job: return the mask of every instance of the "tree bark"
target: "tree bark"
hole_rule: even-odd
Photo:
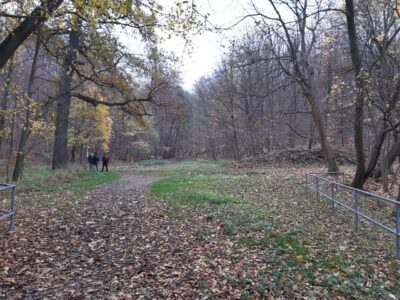
[[[326,162],[328,166],[328,172],[338,172],[338,167],[336,162],[335,155],[330,146],[328,141],[321,110],[319,104],[317,100],[314,96],[312,92],[310,93],[306,93],[306,98],[308,99],[311,106],[312,116],[319,135],[322,151],[325,157]]]
[[[238,136],[236,123],[235,118],[236,120],[235,113],[235,107],[234,100],[232,92],[233,92],[233,79],[232,66],[230,66],[230,70],[228,80],[227,78],[229,99],[230,111],[231,116],[230,117],[232,129],[233,141],[233,145],[234,159],[239,161],[240,157],[240,151],[238,141]]]
[[[10,94],[10,90],[12,81],[11,77],[13,72],[14,66],[13,61],[11,61],[9,65],[9,66],[5,80],[5,82],[4,93],[0,103],[0,108],[1,112],[0,113],[0,158],[1,156],[3,151],[5,138],[5,135],[4,135],[6,127],[6,113],[8,105],[8,98]]]
[[[33,96],[33,87],[35,79],[36,67],[37,69],[38,56],[41,42],[40,31],[38,31],[31,68],[31,70],[28,84],[27,99],[27,109],[24,124],[22,129],[18,148],[17,155],[12,177],[12,181],[18,181],[22,174],[25,156],[25,151],[27,142],[29,138],[31,131],[31,113],[32,115],[31,106],[31,99]]]
[[[314,129],[313,120],[311,120],[310,125],[310,137],[308,143],[308,150],[311,150],[313,145],[314,137],[314,131],[315,131]]]
[[[234,115],[231,116],[232,125],[233,135],[234,153],[234,158],[235,160],[239,160],[240,159],[240,155],[238,142],[238,138],[236,124]]]
[[[11,159],[14,149],[14,138],[15,122],[16,114],[14,113],[13,112],[10,127],[10,133],[9,137],[10,141],[10,146],[6,163],[6,181],[9,182],[9,172]],[[17,99],[15,99],[14,104],[14,109],[16,112],[17,104]]]
[[[19,143],[16,161],[13,172],[12,179],[13,181],[17,181],[21,178],[24,162],[26,145],[29,138],[30,133],[29,129],[25,127],[25,123],[23,128],[22,130]]]
[[[62,4],[63,0],[48,0],[46,1],[41,1],[41,4],[31,12],[32,13],[23,20],[3,41],[0,45],[0,69],[5,65],[8,60],[12,57],[17,49],[38,27],[42,23],[48,19],[58,7]]]
[[[366,178],[365,156],[363,138],[363,133],[364,101],[366,94],[365,80],[362,71],[361,57],[357,41],[358,41],[356,25],[355,24],[355,17],[354,4],[353,0],[346,0],[346,12],[347,28],[349,39],[350,52],[352,64],[355,76],[355,82],[357,91],[356,98],[354,120],[354,140],[356,153],[357,163],[356,173],[355,174],[352,182],[352,186],[358,188],[362,188],[365,182]]]
[[[68,126],[70,109],[71,99],[71,85],[73,74],[72,66],[76,58],[79,47],[79,33],[75,30],[71,30],[69,37],[69,44],[67,52],[65,55],[62,70],[59,87],[59,92],[60,94],[57,100],[57,108],[56,127],[55,131],[53,152],[52,169],[56,169],[65,168],[68,163]]]
[[[75,143],[71,148],[71,163],[75,163],[76,162],[76,158],[77,146]]]
[[[397,159],[396,158],[400,156],[400,138],[395,139],[395,141],[384,158],[385,163],[380,165],[381,166],[377,168],[369,175],[371,176],[376,179],[382,178],[381,177],[383,173],[383,168],[386,166],[389,170],[395,161]]]
[[[370,177],[374,170],[378,162],[379,157],[381,152],[382,146],[385,140],[387,133],[388,132],[386,127],[385,127],[380,130],[380,131],[378,135],[372,148],[367,167],[365,171],[363,185],[369,176]]]

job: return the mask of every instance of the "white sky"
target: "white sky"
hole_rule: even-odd
[[[221,44],[226,44],[229,39],[238,33],[245,23],[243,23],[231,30],[218,33],[214,32],[205,32],[200,35],[196,35],[192,37],[192,52],[188,53],[184,51],[184,45],[182,41],[173,38],[165,43],[163,47],[168,50],[174,52],[178,57],[182,59],[182,81],[183,88],[190,91],[194,83],[203,76],[209,75],[215,69],[224,50]],[[204,15],[209,12],[209,19],[212,24],[222,27],[227,27],[239,20],[241,16],[246,15],[245,7],[248,2],[247,0],[195,0],[198,11]],[[160,3],[167,7],[173,0],[161,0]]]
[[[226,49],[222,45],[228,45],[228,42],[233,38],[240,35],[244,27],[253,24],[251,19],[247,19],[230,30],[225,30],[218,32],[205,31],[201,34],[197,35],[190,33],[192,42],[190,54],[187,49],[183,40],[176,37],[163,42],[160,48],[173,53],[182,61],[181,74],[183,88],[189,91],[191,91],[195,82],[203,76],[210,75],[217,65],[220,60],[221,56]],[[268,10],[265,6],[266,0],[194,0],[197,10],[203,15],[209,14],[209,21],[215,26],[222,28],[226,28],[231,26],[240,20],[251,11],[251,2],[256,3],[258,7]],[[131,49],[136,49],[139,53],[144,50],[140,45],[141,43],[137,36],[125,33],[123,36],[124,43]],[[176,0],[158,0],[165,10],[167,11],[175,5]],[[182,2],[184,0],[177,0]]]

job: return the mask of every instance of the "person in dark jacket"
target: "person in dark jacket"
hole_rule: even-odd
[[[95,166],[97,173],[98,171],[98,167],[99,157],[97,156],[97,152],[95,152],[91,160],[93,165],[94,168]]]
[[[88,156],[88,160],[90,167],[90,169],[91,171],[94,165],[93,164],[93,160],[92,162],[94,155],[94,153],[90,153],[90,155]]]
[[[105,167],[106,171],[107,173],[108,171],[108,166],[110,158],[109,157],[108,153],[104,153],[103,157],[102,158],[102,171],[103,173]]]

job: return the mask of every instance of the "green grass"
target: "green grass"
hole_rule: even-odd
[[[65,189],[72,191],[76,191],[85,192],[90,190],[96,187],[96,186],[118,180],[122,176],[118,173],[112,172],[105,173],[100,173],[94,174],[96,173],[88,174],[84,175],[79,181],[74,181],[65,183],[58,186],[53,189],[54,190],[61,191]]]
[[[128,168],[136,173],[147,175],[156,175],[166,177],[187,175],[198,174],[208,174],[214,172],[218,169],[228,165],[232,162],[228,160],[213,161],[205,160],[185,160],[181,161],[173,160],[148,160],[144,161],[138,162]]]
[[[160,166],[173,164],[175,162],[172,160],[154,159],[151,159],[147,160],[139,161],[133,164],[134,167],[147,167]]]
[[[23,178],[17,182],[18,191],[23,192],[49,192],[66,190],[73,191],[86,191],[98,185],[113,181],[119,179],[120,175],[114,172],[100,173],[91,172],[80,167],[71,167],[67,169],[52,170],[46,166],[29,166],[24,172]]]
[[[93,189],[97,186],[120,179],[120,174],[115,172],[99,173],[91,172],[82,168],[83,167],[73,166],[67,169],[56,170],[52,170],[46,166],[30,166],[25,169],[24,174],[22,179],[16,183],[17,187],[17,193],[22,197],[19,197],[22,203],[26,205],[59,205],[64,208],[69,205],[76,202],[83,197],[85,193]]]
[[[194,175],[192,176],[183,176],[164,179],[152,184],[151,187],[151,192],[156,196],[165,198],[169,200],[171,205],[173,203],[176,205],[182,204],[195,205],[203,205],[207,204],[214,205],[220,205],[234,203],[238,201],[231,195],[218,191],[209,189],[214,185],[221,181],[221,175]]]

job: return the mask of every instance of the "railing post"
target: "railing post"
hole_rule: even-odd
[[[331,185],[331,206],[332,214],[335,214],[335,202],[334,202],[336,199],[336,192],[335,185],[333,182]]]
[[[320,177],[316,176],[316,196],[318,202],[319,200],[319,178]]]
[[[396,259],[400,261],[400,204],[397,203],[396,206]]]
[[[9,232],[12,233],[13,233],[14,229],[14,217],[15,213],[16,199],[16,188],[15,185],[12,189],[11,203],[11,207],[10,210],[12,214],[10,215]]]
[[[356,232],[358,231],[359,227],[359,195],[357,190],[355,190],[354,197],[354,209],[355,213],[354,226]]]

